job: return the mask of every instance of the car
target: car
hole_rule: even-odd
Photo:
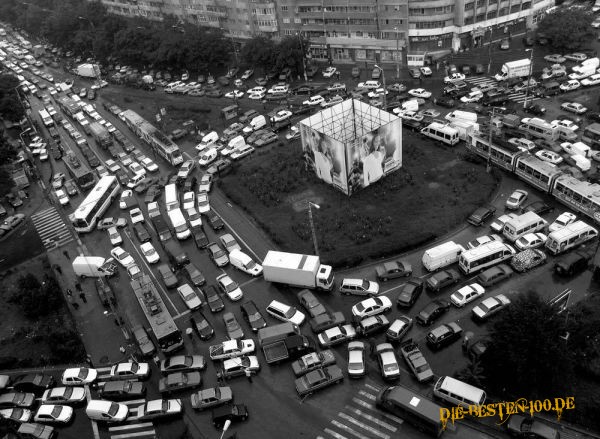
[[[248,417],[248,411],[246,405],[242,404],[235,404],[231,405],[225,405],[213,410],[212,415],[212,420],[213,424],[216,428],[221,429],[228,420],[230,423],[240,421],[245,421]]]
[[[84,387],[76,386],[64,386],[60,387],[54,387],[45,391],[42,396],[41,400],[42,404],[53,403],[64,405],[76,405],[84,402],[86,398],[86,391]]]
[[[562,104],[561,105],[561,109],[578,114],[583,114],[587,112],[588,108],[581,104],[576,102],[566,102]]]
[[[334,384],[340,384],[343,380],[343,373],[340,367],[334,364],[322,367],[311,371],[295,380],[295,385],[297,393],[301,396],[311,394],[316,391]]]
[[[594,74],[581,80],[581,85],[586,86],[590,86],[600,84],[600,73],[596,73]]]
[[[258,332],[258,330],[267,326],[267,324],[264,318],[260,312],[254,301],[250,300],[251,301],[247,301],[240,306],[243,317],[251,328],[252,332]]]
[[[191,191],[189,192],[184,193],[182,201],[184,211],[195,207],[195,193]]]
[[[560,90],[564,92],[572,91],[578,89],[581,85],[581,84],[578,80],[572,79],[567,81],[560,84]]]
[[[65,174],[61,172],[57,173],[55,173],[52,178],[52,188],[55,189],[59,189],[63,186],[65,179]]]
[[[115,227],[120,228],[125,227],[127,224],[127,220],[124,218],[119,218],[109,217],[103,219],[98,222],[97,229],[100,230],[105,230],[111,227]]]
[[[356,304],[352,308],[352,314],[356,317],[362,319],[362,318],[387,312],[391,310],[392,306],[391,300],[386,296],[380,296],[376,297],[372,297],[364,300]]]
[[[506,426],[507,430],[512,437],[528,438],[533,439],[557,439],[561,436],[559,430],[544,422],[530,416],[525,416],[514,414],[510,418]]]
[[[537,146],[533,141],[523,138],[511,138],[507,141],[517,147],[520,151],[522,151],[526,152],[531,151],[536,148],[537,148]]]
[[[515,243],[515,246],[520,250],[532,249],[540,247],[544,245],[547,239],[546,235],[542,233],[529,233],[519,238]]]
[[[142,212],[140,208],[134,208],[130,210],[130,217],[132,224],[142,223],[146,222]]]
[[[577,62],[581,62],[587,59],[587,55],[583,53],[575,52],[575,53],[564,55],[564,58],[568,60]]]
[[[551,212],[554,208],[551,206],[547,204],[542,201],[535,201],[522,208],[522,212],[533,212],[541,216],[542,215],[546,213]]]
[[[459,289],[454,293],[450,297],[451,301],[456,307],[461,308],[467,304],[481,296],[485,293],[485,289],[477,283],[473,283],[463,287]]]
[[[220,235],[219,239],[222,245],[228,253],[236,249],[241,251],[241,246],[238,244],[236,240],[231,234],[227,233],[228,234]]]
[[[167,358],[159,362],[159,367],[161,374],[166,375],[175,372],[183,372],[200,371],[206,369],[206,363],[205,358],[201,355],[175,355]]]
[[[220,248],[218,244],[214,243],[209,243],[207,247],[210,259],[214,262],[217,267],[221,267],[226,266],[229,262],[229,258],[227,254],[224,250]]]
[[[15,228],[22,223],[25,219],[25,215],[23,214],[17,214],[10,216],[5,218],[5,219],[2,223],[2,228],[8,230],[14,229]]]
[[[550,55],[543,56],[545,61],[555,64],[561,64],[565,62],[566,60],[567,59],[563,56],[558,54],[552,54]]]
[[[227,379],[239,376],[243,376],[249,374],[256,374],[260,369],[260,365],[256,356],[251,355],[249,356],[241,356],[224,360],[222,364],[222,369],[216,373],[219,379]]]
[[[317,298],[310,290],[305,289],[300,291],[297,295],[297,297],[300,303],[306,310],[309,314],[311,318],[324,313],[327,312],[324,306],[320,302]]]
[[[434,101],[434,104],[448,108],[453,108],[455,105],[455,101],[452,97],[440,96],[441,97],[434,98],[433,103]]]
[[[145,258],[148,263],[151,264],[158,263],[160,260],[160,256],[159,256],[151,242],[146,242],[142,244],[141,243],[140,250],[141,252]]]
[[[64,188],[69,196],[73,196],[77,195],[79,191],[74,181],[72,180],[67,180],[64,184]]]
[[[123,210],[131,207],[138,204],[133,194],[133,191],[129,189],[125,189],[127,190],[122,191],[119,200],[119,208]]]
[[[400,378],[400,370],[399,363],[392,344],[388,343],[382,343],[375,346],[375,351],[380,371],[384,380],[394,380]]]
[[[340,286],[339,290],[341,294],[346,295],[360,295],[372,297],[379,294],[379,285],[375,282],[364,279],[358,279],[344,278]]]
[[[156,351],[156,347],[152,341],[149,337],[148,333],[144,327],[140,325],[132,327],[132,334],[134,338],[139,349],[143,356],[149,356],[153,355]]]
[[[356,332],[362,336],[370,337],[378,333],[386,331],[390,325],[390,323],[386,316],[382,315],[373,316],[367,317],[359,321],[356,327]]]
[[[231,387],[225,386],[220,387],[215,387],[203,389],[191,395],[190,402],[193,409],[199,410],[203,410],[211,407],[215,407],[229,403],[233,401],[233,393]]]
[[[241,76],[242,81],[243,80],[247,80],[254,75],[254,70],[252,69],[246,69]]]
[[[324,68],[322,72],[323,77],[327,78],[331,78],[337,72],[337,68],[333,67],[329,66],[331,67]]]
[[[538,86],[538,84],[536,80],[532,78],[528,80],[526,80],[517,84],[513,87],[513,91],[516,92],[525,92],[526,90],[534,88]]]
[[[118,363],[112,366],[110,370],[109,375],[111,379],[135,379],[142,380],[147,379],[150,375],[150,368],[148,363],[138,362],[126,362],[124,363]]]
[[[312,332],[317,334],[322,332],[333,327],[345,324],[346,320],[342,312],[335,312],[333,313],[327,312],[314,317],[310,320],[310,324]]]
[[[416,317],[417,322],[423,326],[427,326],[437,319],[444,313],[448,311],[450,307],[450,303],[443,299],[436,299],[427,305],[420,311]]]
[[[443,270],[432,275],[425,281],[425,286],[428,290],[433,291],[439,292],[443,288],[456,283],[460,280],[460,276],[458,272],[454,269],[446,269],[448,270]]]
[[[168,395],[172,393],[197,387],[201,385],[201,376],[200,372],[197,371],[193,372],[178,372],[172,373],[164,377],[159,380],[159,393]]]
[[[312,106],[321,105],[326,100],[320,95],[316,95],[311,97],[307,100],[303,101],[302,105]]]
[[[152,173],[157,172],[159,171],[159,167],[149,158],[145,157],[140,161],[141,165],[145,168],[145,170]]]
[[[72,407],[67,406],[63,405],[51,404],[43,404],[39,406],[39,407],[34,416],[34,422],[49,423],[67,424],[72,420],[74,411]]]
[[[83,367],[77,367],[75,368],[69,368],[64,371],[62,375],[61,381],[63,385],[88,385],[92,383],[96,380],[98,376],[98,372],[94,369]]]
[[[482,286],[487,287],[494,285],[510,277],[514,274],[513,270],[506,264],[500,264],[493,267],[489,268],[482,272],[477,276],[475,280]]]
[[[118,159],[125,168],[126,166],[126,168],[133,163],[133,161],[130,156],[126,153],[125,152],[121,152],[119,153],[118,154]]]
[[[204,290],[205,296],[211,312],[215,313],[224,310],[224,304],[216,288],[212,285],[208,285]]]
[[[467,243],[467,247],[470,249],[476,248],[480,246],[491,242],[498,241],[502,241],[502,238],[498,235],[494,234],[492,235],[485,235],[477,238]]]
[[[465,80],[465,75],[461,73],[451,73],[451,74],[445,77],[444,79],[444,83],[447,84]]]
[[[109,381],[104,383],[100,388],[98,392],[101,398],[112,401],[131,400],[138,398],[145,398],[146,394],[146,389],[142,382],[132,380],[122,380],[118,381]]]
[[[477,321],[483,321],[488,319],[501,310],[510,305],[511,301],[503,294],[498,295],[493,297],[489,297],[484,300],[474,307],[472,311],[472,318]]]
[[[505,208],[511,210],[519,209],[523,204],[528,197],[528,192],[524,190],[517,189],[509,196],[505,204]]]
[[[418,89],[412,89],[408,91],[408,94],[415,97],[426,99],[430,98],[432,93],[426,90],[421,88],[416,88]]]
[[[132,409],[137,415],[137,421],[141,422],[182,415],[183,411],[183,406],[180,399],[159,399],[148,401],[136,409]]]
[[[496,211],[495,207],[490,205],[490,206],[481,207],[477,209],[468,217],[467,221],[471,224],[476,226],[480,226],[484,223],[494,215]]]
[[[194,160],[188,160],[183,162],[179,168],[177,175],[177,177],[183,181],[187,178],[195,167],[196,163]]]
[[[421,77],[421,71],[417,68],[409,68],[408,71],[409,74],[412,78],[417,79]]]
[[[408,340],[402,344],[399,351],[413,374],[417,379],[418,382],[423,383],[434,379],[434,374],[429,364],[420,350],[417,344],[410,340]]]
[[[235,301],[241,300],[243,297],[243,293],[237,282],[236,282],[225,273],[220,275],[216,279],[218,288],[225,294],[229,297],[230,300]]]
[[[549,226],[549,232],[553,232],[558,230],[574,222],[578,218],[575,214],[568,212],[564,212],[559,215],[555,221]]]
[[[327,86],[327,90],[331,92],[340,91],[345,91],[346,89],[346,84],[338,82],[337,82]]]
[[[510,48],[510,42],[508,38],[503,38],[500,43],[500,46],[499,46],[501,50],[509,50]]]
[[[202,217],[200,213],[194,208],[196,207],[193,207],[186,210],[187,218],[191,229],[193,230],[198,228],[202,228]]]
[[[131,255],[121,247],[118,246],[111,249],[110,253],[115,260],[121,265],[125,268],[131,265],[135,264],[135,261]]]
[[[198,248],[205,248],[208,246],[209,242],[208,238],[204,231],[201,227],[198,227],[191,230],[191,233],[193,237],[195,244]]]
[[[426,343],[433,349],[438,350],[449,345],[460,338],[462,334],[462,328],[455,322],[448,322],[450,323],[443,324],[431,330],[426,336]]]
[[[418,278],[409,278],[404,285],[400,286],[399,294],[396,302],[398,307],[411,307],[416,301],[422,292],[423,290],[424,281]]]
[[[352,341],[348,343],[348,376],[351,378],[358,378],[366,375],[367,370],[365,354],[365,343],[361,341]]]
[[[243,97],[245,93],[243,91],[239,90],[236,89],[229,92],[225,93],[224,97],[231,99],[239,99]]]
[[[547,258],[546,254],[542,251],[538,249],[528,249],[520,252],[513,256],[511,260],[511,265],[514,270],[518,272],[524,272],[534,268],[547,262]]]
[[[437,110],[433,109],[423,109],[425,110],[420,110],[418,114],[419,114],[425,118],[429,118],[431,119],[439,117],[441,113]]]
[[[198,192],[204,192],[209,193],[211,189],[212,185],[212,176],[207,174],[208,175],[203,175],[200,181],[198,189]]]
[[[422,76],[431,76],[433,73],[430,67],[424,66],[422,67],[419,68],[419,69]]]
[[[196,292],[189,284],[185,283],[185,284],[178,286],[177,290],[180,296],[188,308],[188,309],[192,311],[201,308],[202,302],[200,298]]]
[[[290,118],[292,116],[292,112],[288,110],[280,110],[271,117],[271,122],[278,122],[283,121]]]
[[[524,111],[527,113],[535,115],[540,116],[544,115],[546,112],[546,108],[545,108],[538,104],[532,103],[530,100],[529,103],[524,107]]]
[[[0,394],[0,409],[15,407],[26,408],[32,408],[36,400],[36,394],[29,392],[23,392],[14,391],[6,393]]]
[[[7,426],[13,422],[18,424],[25,423],[30,421],[33,415],[32,411],[27,409],[18,408],[14,408],[0,409],[0,419],[4,420]],[[6,436],[7,438],[10,436]]]
[[[242,339],[244,336],[244,332],[235,315],[231,312],[225,312],[222,317],[228,336],[231,340],[238,339]]]
[[[346,324],[330,328],[318,334],[318,338],[319,344],[323,347],[332,347],[345,342],[351,340],[356,337],[357,334],[355,328],[351,324]]]
[[[552,164],[557,165],[563,162],[564,159],[558,154],[554,152],[549,150],[544,149],[536,152],[535,153],[535,154],[540,160],[548,162]]]
[[[136,237],[140,242],[140,243],[144,243],[149,241],[151,240],[151,236],[147,229],[146,228],[142,223],[138,223],[134,225],[133,230]]]
[[[205,214],[210,211],[210,205],[208,195],[206,192],[199,192],[196,198],[198,212],[202,214]]]

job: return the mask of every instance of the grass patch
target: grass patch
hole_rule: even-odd
[[[324,260],[336,266],[355,265],[365,259],[373,259],[409,250],[453,230],[476,208],[483,204],[490,196],[496,185],[495,179],[481,166],[465,160],[455,149],[443,148],[421,139],[405,136],[404,147],[403,168],[351,197],[346,196],[318,179],[313,172],[306,170],[302,159],[298,141],[286,147],[257,152],[242,162],[234,171],[218,183],[230,199],[250,213],[269,234],[276,244],[286,251],[313,253],[312,238],[307,212],[306,202],[310,200],[320,205],[321,209],[313,212],[320,253]]]

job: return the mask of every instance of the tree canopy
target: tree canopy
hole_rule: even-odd
[[[583,9],[579,8],[563,8],[558,12],[548,14],[539,22],[537,32],[545,34],[549,37],[551,47],[559,51],[572,51],[579,48],[583,45],[596,38],[596,34],[591,24],[594,19],[594,15]]]
[[[18,87],[19,83],[18,79],[12,74],[0,74],[0,119],[4,119],[13,122],[21,121],[24,116],[24,110],[19,100],[16,89]]]
[[[244,62],[252,66],[262,66],[267,69],[274,67],[281,69],[289,67],[294,75],[300,75],[304,73],[303,64],[303,59],[306,50],[309,46],[309,42],[298,36],[289,36],[284,38],[278,43],[264,36],[257,36],[246,42],[241,52],[241,56]]]

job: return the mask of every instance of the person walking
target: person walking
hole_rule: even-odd
[[[369,355],[372,360],[375,356],[375,345],[376,347],[375,340],[372,338],[371,337],[368,341],[370,348],[370,353]]]
[[[245,372],[245,374],[249,382],[252,383],[252,374],[250,370],[248,369],[246,369]]]
[[[83,302],[83,303],[87,303],[87,301],[85,293],[82,291],[79,295],[79,296]]]
[[[59,265],[55,264],[53,265],[55,266],[53,266],[56,271],[61,275],[62,275],[62,269]]]
[[[67,250],[65,250],[63,251],[63,255],[64,255],[66,259],[70,260],[70,258],[69,254]]]
[[[78,281],[75,285],[76,290],[80,292],[82,292],[82,288],[80,283]]]

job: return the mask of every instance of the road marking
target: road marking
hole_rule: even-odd
[[[405,421],[404,420],[393,415],[379,411],[376,406],[375,406],[364,401],[358,398],[355,397],[351,399],[357,404],[363,407],[368,408],[375,411],[382,416],[388,419],[396,422],[400,424],[401,424]]]
[[[351,416],[345,413],[341,412],[337,415],[345,419],[349,422],[370,432],[375,435],[384,439],[389,439],[390,436],[372,427],[357,420]]]
[[[381,420],[357,408],[354,408],[351,406],[346,405],[345,408],[349,409],[349,410],[357,415],[361,416],[370,421],[376,424],[393,432],[397,431],[397,427],[396,427]]]
[[[123,439],[133,437],[148,436],[152,435],[154,438],[156,433],[155,429],[151,429],[153,430],[148,430],[139,432],[131,433],[116,435],[111,435],[111,439]]]
[[[174,320],[178,319],[186,315],[191,313],[191,311],[189,309],[181,313],[174,316],[173,317]]]
[[[325,428],[324,431],[332,436],[337,439],[348,439],[348,438],[328,428]]]
[[[239,287],[243,287],[260,279],[259,277],[255,277],[241,284],[239,284]]]
[[[355,436],[360,439],[370,439],[370,438],[358,432],[357,432],[348,426],[338,421],[332,419],[331,423],[337,427]]]
[[[378,393],[381,389],[380,387],[377,387],[367,383],[365,383],[364,386]]]
[[[374,401],[376,398],[377,397],[363,390],[361,390],[360,389],[359,394],[369,399]]]
[[[152,422],[145,422],[147,423],[133,424],[119,426],[109,427],[108,431],[113,431],[130,430],[136,428],[142,428],[149,427],[153,426]]]

